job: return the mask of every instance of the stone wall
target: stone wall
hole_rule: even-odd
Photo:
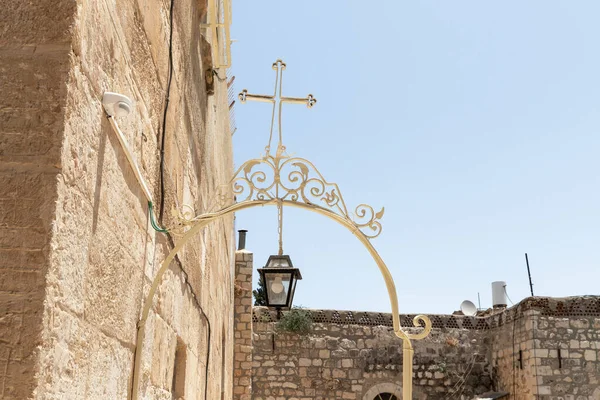
[[[594,400],[600,399],[600,297],[577,297],[563,299],[541,298],[531,298],[525,300],[502,315],[494,316],[496,328],[490,331],[492,348],[490,357],[497,379],[497,385],[511,392],[511,399],[522,400],[534,398],[541,400],[573,400],[577,399]]]
[[[532,322],[531,317],[532,310],[521,313],[517,313],[518,307],[512,311],[501,325],[490,331],[491,341],[491,351],[490,355],[498,387],[511,393],[510,399],[522,400],[535,398],[535,369],[534,365],[535,359],[532,352],[533,338],[531,326]]]
[[[0,224],[0,337],[0,386],[1,399],[40,399],[125,399],[130,394],[134,352],[143,352],[140,395],[146,398],[194,398],[231,398],[233,352],[232,217],[211,224],[186,246],[162,280],[146,325],[146,339],[141,349],[136,347],[136,329],[144,299],[161,262],[172,246],[171,240],[150,227],[147,202],[104,113],[100,100],[104,91],[115,91],[128,95],[137,103],[131,115],[118,121],[158,204],[161,197],[159,174],[160,143],[168,77],[169,2],[160,0],[83,1],[11,2],[1,9],[2,36],[0,43],[3,98],[0,116]],[[173,40],[174,70],[166,125],[165,156],[165,225],[173,224],[171,209],[188,203],[197,214],[209,209],[216,187],[228,181],[232,171],[231,137],[229,133],[226,82],[214,80],[214,96],[206,92],[205,76],[212,77],[209,41],[200,29],[205,0],[175,1]]]
[[[253,384],[253,398],[259,400],[286,398],[327,399],[362,399],[371,396],[368,400],[372,400],[379,393],[395,393],[401,399],[402,389],[402,341],[394,335],[392,327],[322,323],[316,323],[309,335],[302,335],[277,331],[274,322],[254,322]],[[485,392],[492,389],[492,371],[487,359],[489,347],[484,330],[445,329],[434,329],[427,339],[415,343],[414,376],[414,399],[471,399],[474,394]],[[267,319],[263,309],[254,308],[258,321]]]
[[[239,250],[236,252],[235,277],[235,298],[234,305],[235,309],[234,318],[235,329],[234,342],[234,360],[233,399],[240,400],[250,400],[252,396],[252,322],[251,318],[252,314],[252,280],[253,254],[246,250]]]
[[[536,359],[536,374],[538,378],[538,391],[540,400],[552,400],[560,398],[569,399],[585,398],[590,399],[600,399],[600,318],[591,317],[569,318],[539,316],[531,323],[536,325],[535,336],[536,347],[532,354]]]
[[[475,395],[493,390],[509,392],[508,400],[600,400],[600,297],[574,297],[565,299],[530,298],[507,310],[498,310],[490,315],[479,317],[468,317],[457,315],[431,315],[434,328],[429,338],[414,342],[415,351],[413,384],[415,399],[470,399]],[[306,399],[335,399],[339,398],[373,400],[378,393],[397,393],[400,397],[402,390],[402,342],[393,335],[391,315],[383,313],[325,310],[310,310],[311,319],[315,322],[312,331],[305,335],[279,331],[276,326],[275,312],[255,307],[253,311],[253,355],[252,392],[255,399],[301,398]],[[408,330],[413,316],[401,316],[401,324]]]
[[[70,28],[74,19],[76,3],[71,1],[39,1],[31,2],[7,2],[0,7],[0,118],[0,398],[26,399],[35,387],[37,351],[40,341],[45,293],[45,278],[48,269],[52,223],[57,197],[56,181],[61,169],[60,154],[63,137],[68,73],[70,68]]]

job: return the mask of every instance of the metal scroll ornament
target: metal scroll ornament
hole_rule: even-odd
[[[369,238],[375,238],[382,232],[382,226],[380,220],[384,213],[384,208],[377,212],[370,205],[361,204],[356,207],[353,214],[350,214],[337,184],[326,180],[313,163],[303,158],[286,156],[279,153],[274,156],[268,154],[260,159],[252,159],[246,162],[236,171],[232,184],[233,193],[239,201],[245,201],[260,200],[264,201],[275,200],[297,202],[302,202],[308,205],[327,209],[349,220]]]
[[[312,207],[326,209],[349,221],[369,239],[379,236],[382,231],[381,219],[384,214],[384,208],[376,212],[374,208],[367,204],[360,204],[355,208],[353,213],[349,212],[338,185],[334,183],[327,181],[313,163],[303,158],[278,154],[274,156],[268,154],[261,158],[248,160],[236,171],[230,185],[218,189],[210,210],[221,209],[235,202],[262,201],[302,202]],[[168,230],[175,234],[184,234],[188,227],[198,221],[198,217],[194,217],[194,211],[189,206],[185,206],[180,210],[173,210],[173,215],[178,222]],[[231,195],[235,196],[234,202]]]

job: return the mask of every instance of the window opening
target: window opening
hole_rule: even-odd
[[[175,357],[173,370],[172,391],[173,398],[177,400],[184,399],[185,391],[186,366],[187,362],[187,347],[185,343],[178,336],[177,343],[175,353]]]
[[[397,396],[391,393],[381,393],[377,395],[373,400],[399,400]]]

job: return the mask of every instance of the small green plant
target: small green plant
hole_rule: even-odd
[[[253,290],[252,295],[253,293],[254,301],[254,306],[266,306],[266,299],[265,292],[266,292],[262,278],[262,276],[259,277],[258,285],[257,289]]]
[[[445,373],[447,370],[447,364],[445,359],[437,362],[437,367],[440,372]]]
[[[294,307],[289,311],[283,314],[279,320],[276,325],[276,329],[279,331],[291,332],[299,334],[306,334],[311,331],[312,327],[312,320],[311,315],[309,311],[298,307]]]

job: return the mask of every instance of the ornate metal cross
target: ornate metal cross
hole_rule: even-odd
[[[250,94],[245,88],[239,95],[239,98],[243,104],[248,100],[272,103],[272,116],[269,141],[265,148],[267,157],[270,153],[271,145],[272,140],[276,108],[278,111],[277,117],[278,125],[278,138],[279,140],[276,154],[281,155],[286,151],[282,141],[282,124],[281,120],[283,103],[302,104],[306,104],[308,108],[312,108],[317,102],[311,93],[305,98],[286,97],[282,96],[282,84],[283,72],[287,65],[279,58],[272,66],[276,73],[276,78],[274,92],[273,96],[265,95]]]

